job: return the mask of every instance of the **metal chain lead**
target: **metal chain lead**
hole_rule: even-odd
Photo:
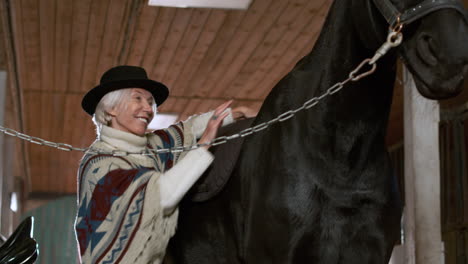
[[[337,83],[330,87],[320,96],[311,98],[307,101],[299,108],[282,113],[275,118],[271,120],[243,130],[237,134],[226,136],[217,137],[209,143],[197,144],[189,146],[183,146],[170,148],[152,149],[146,149],[139,152],[131,152],[116,150],[110,152],[102,151],[90,148],[82,148],[74,147],[68,144],[51,142],[37,137],[33,137],[16,131],[12,129],[0,126],[0,132],[36,144],[55,148],[66,151],[80,151],[89,154],[105,154],[115,156],[125,156],[133,154],[149,156],[153,156],[158,154],[173,153],[178,153],[193,150],[203,146],[209,145],[214,146],[220,145],[236,138],[245,137],[263,130],[278,122],[283,122],[295,116],[298,112],[309,109],[317,105],[323,99],[340,91],[349,82],[355,82],[373,73],[376,69],[376,61],[382,57],[390,49],[397,46],[401,43],[402,39],[401,28],[399,31],[391,30],[388,35],[387,40],[375,53],[373,57],[364,60],[351,72],[346,80]],[[362,72],[362,68],[367,65],[371,67],[369,70]]]

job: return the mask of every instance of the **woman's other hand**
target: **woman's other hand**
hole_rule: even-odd
[[[225,117],[229,116],[229,111],[226,111],[228,107],[232,104],[232,100],[231,100],[222,104],[216,108],[213,115],[209,121],[206,128],[199,141],[197,142],[200,144],[208,143],[215,139],[219,128],[222,124]],[[203,146],[207,149],[211,146]]]
[[[258,112],[248,107],[244,106],[240,106],[233,109],[232,108],[232,113],[234,120],[238,120],[243,119],[255,117],[258,113]]]

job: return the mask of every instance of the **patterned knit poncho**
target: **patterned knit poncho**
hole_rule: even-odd
[[[105,154],[88,154],[83,157],[78,173],[78,210],[75,226],[82,263],[88,264],[101,263],[105,264],[122,263],[136,264],[161,263],[168,241],[175,231],[178,213],[177,208],[172,214],[164,215],[161,208],[158,179],[163,172],[169,169],[183,157],[185,153],[168,154],[151,156],[137,155],[120,156],[117,157]],[[90,147],[106,151],[118,150],[136,152],[148,148],[155,149],[195,144],[195,138],[188,124],[179,123],[164,130],[159,130],[142,137],[127,133],[104,126],[101,131],[100,140],[96,140]]]

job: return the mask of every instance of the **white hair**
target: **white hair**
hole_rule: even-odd
[[[113,109],[121,107],[123,108],[120,110],[125,110],[127,106],[126,104],[123,104],[125,98],[130,98],[131,94],[133,88],[124,88],[126,89],[121,89],[113,91],[108,93],[101,99],[96,107],[92,120],[96,127],[96,131],[98,136],[99,136],[103,125],[110,126],[112,120],[112,116],[108,113]],[[153,103],[152,107],[155,115],[157,111],[157,106],[153,97]]]

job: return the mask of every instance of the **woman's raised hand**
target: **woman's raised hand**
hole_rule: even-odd
[[[213,115],[210,119],[205,130],[200,139],[198,143],[202,144],[204,143],[208,143],[215,139],[219,128],[222,124],[225,117],[229,115],[229,111],[225,110],[232,104],[232,100],[231,100],[222,104],[216,108]],[[203,146],[207,149],[211,146]]]

